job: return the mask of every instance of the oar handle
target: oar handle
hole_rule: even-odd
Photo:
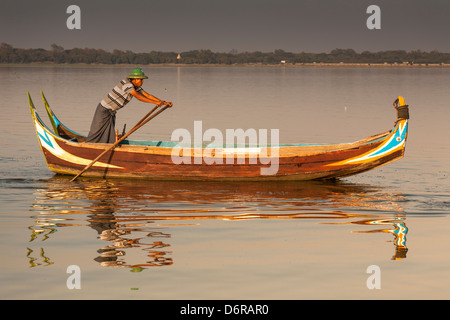
[[[71,182],[75,181],[79,176],[87,170],[94,164],[104,155],[108,152],[113,149],[121,142],[138,129],[144,125],[152,119],[158,115],[170,106],[166,105],[153,115],[154,116],[149,117],[159,106],[154,107],[151,111],[132,128],[129,132],[124,135],[111,146],[107,149],[105,150],[99,155],[88,165],[79,173],[71,180]]]

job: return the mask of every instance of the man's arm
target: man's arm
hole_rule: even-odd
[[[172,103],[170,102],[166,102],[150,94],[149,94],[143,90],[142,90],[139,92],[138,92],[134,90],[129,93],[131,94],[139,100],[143,102],[152,103],[153,103],[159,106],[165,105],[169,105],[172,106]]]
[[[131,94],[139,100],[143,102],[152,103],[159,105],[163,102],[163,101],[151,95],[147,94],[143,94],[134,90],[129,93]]]

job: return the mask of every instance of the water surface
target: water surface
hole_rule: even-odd
[[[96,105],[111,88],[130,71],[127,67],[57,67],[21,66],[0,68],[2,95],[0,126],[3,139],[0,154],[1,283],[0,296],[5,299],[358,299],[449,299],[450,293],[447,273],[450,265],[448,244],[450,239],[449,128],[447,88],[450,84],[450,70],[445,68],[270,68],[218,67],[155,67],[143,68],[151,77],[144,84],[145,89],[160,98],[174,102],[174,108],[167,110],[133,135],[135,139],[170,140],[171,132],[178,128],[193,129],[194,120],[202,120],[204,129],[280,129],[280,143],[319,143],[352,142],[391,129],[395,120],[392,101],[401,94],[410,106],[411,121],[405,158],[367,173],[333,182],[237,183],[176,181],[172,182],[111,180],[82,178],[71,184],[70,177],[56,176],[48,170],[32,126],[26,93],[30,92],[41,116],[47,119],[39,96],[42,89],[60,119],[75,131],[86,134]],[[148,105],[133,101],[118,113],[117,128],[130,127],[148,112]],[[69,265],[78,265],[82,273],[80,290],[69,290],[66,285]],[[381,271],[381,289],[369,290],[367,267],[378,265]]]

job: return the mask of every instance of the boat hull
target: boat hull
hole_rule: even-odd
[[[408,120],[400,118],[393,130],[352,143],[331,145],[300,145],[278,146],[275,151],[272,147],[259,148],[257,153],[250,152],[243,154],[235,153],[233,157],[226,158],[224,154],[229,154],[230,149],[215,149],[214,152],[222,154],[223,157],[212,156],[211,149],[190,149],[184,163],[176,163],[173,159],[174,147],[169,147],[122,144],[104,155],[88,170],[82,174],[85,177],[120,178],[134,178],[164,180],[304,180],[330,179],[349,176],[373,169],[402,158],[404,154],[408,125]],[[38,139],[49,169],[58,174],[76,175],[94,159],[110,146],[109,144],[95,144],[68,140],[51,131],[42,121],[36,111],[32,101],[29,96],[30,106]],[[269,171],[270,168],[271,174],[261,174],[264,170]]]

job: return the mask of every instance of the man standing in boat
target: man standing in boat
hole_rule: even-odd
[[[144,73],[141,68],[134,68],[129,76],[125,79],[119,82],[111,91],[98,105],[94,115],[86,142],[95,143],[114,143],[116,139],[115,126],[116,112],[127,104],[134,97],[143,102],[155,104],[159,106],[167,105],[171,107],[173,103],[164,101],[149,94],[142,89],[143,80],[148,78]]]

